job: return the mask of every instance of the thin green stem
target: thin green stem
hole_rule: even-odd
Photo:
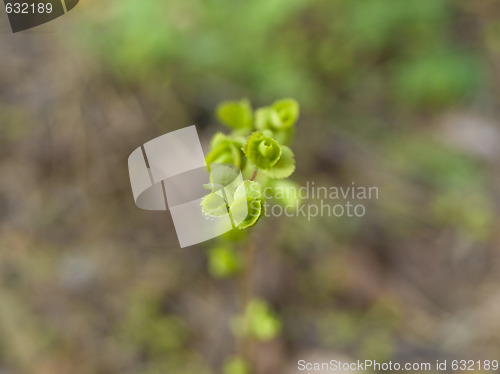
[[[258,169],[255,169],[252,174],[250,178],[250,181],[254,181],[257,175]]]
[[[245,315],[249,304],[253,297],[254,290],[253,289],[253,280],[255,252],[255,244],[251,235],[249,235],[245,241],[242,249],[244,257],[245,265],[244,271],[241,274],[239,285],[240,285],[240,311],[241,315]],[[254,360],[255,340],[249,336],[242,336],[238,343],[240,355],[248,361],[252,365]]]

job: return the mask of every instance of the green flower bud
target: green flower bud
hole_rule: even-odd
[[[285,146],[281,146],[282,152],[280,159],[274,164],[272,168],[268,169],[261,170],[267,175],[272,178],[280,179],[289,177],[295,170],[295,162],[294,155],[290,148]]]
[[[264,107],[257,110],[255,115],[256,129],[261,130],[270,129],[274,131],[285,131],[291,129],[296,122],[299,116],[299,104],[294,99],[284,99],[275,102],[271,107]]]
[[[243,151],[253,165],[260,169],[268,169],[277,163],[281,156],[282,151],[280,144],[270,137],[265,136],[262,132],[254,132],[248,139]]]
[[[218,132],[214,137],[211,143],[211,150],[207,156],[206,161],[208,165],[215,163],[225,163],[234,164],[242,170],[244,169],[246,162],[242,149],[245,143],[245,138],[236,136],[228,136]]]
[[[280,125],[276,128],[279,130],[286,130],[291,128],[296,122],[299,116],[299,105],[297,101],[292,99],[284,99],[275,102],[272,107],[278,114],[280,121]]]
[[[221,103],[217,108],[217,116],[220,121],[224,124],[231,128],[236,129],[248,129],[250,130],[253,126],[253,115],[251,105],[247,99],[243,99],[239,101],[230,101]]]
[[[271,107],[264,107],[258,109],[255,114],[255,118],[256,128],[262,131],[268,129],[278,129],[281,125],[281,121],[278,112]]]

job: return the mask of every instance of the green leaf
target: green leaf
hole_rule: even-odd
[[[281,156],[277,163],[273,167],[269,169],[263,169],[262,171],[267,175],[273,178],[280,179],[286,178],[290,176],[295,170],[295,162],[294,155],[291,149],[285,146],[281,146],[282,152]]]
[[[261,201],[252,198],[247,196],[236,200],[231,204],[230,211],[233,218],[233,221],[239,229],[243,229],[251,227],[255,225],[258,221],[261,216],[263,211],[263,207]]]
[[[206,160],[207,164],[209,165],[213,163],[230,163],[238,166],[239,168],[242,163],[243,159],[241,153],[238,148],[237,148],[231,144],[226,145],[228,146],[221,146],[214,149],[207,155]]]
[[[297,101],[293,99],[285,99],[277,101],[273,104],[273,108],[277,113],[280,120],[279,125],[274,127],[278,130],[286,130],[291,128],[296,122],[299,116],[299,105]]]
[[[262,131],[262,134],[267,137],[273,138],[274,140],[274,133],[273,131],[269,129],[266,129]]]
[[[246,180],[238,186],[234,194],[234,201],[238,200],[242,201],[247,200],[247,212],[248,217],[238,228],[242,229],[249,227],[254,226],[260,217],[264,216],[265,208],[265,198],[263,193],[263,189],[262,185],[258,182],[254,181]],[[260,211],[257,210],[257,207],[260,207]],[[254,218],[258,215],[255,220],[250,218]],[[257,201],[257,203],[253,202]],[[233,218],[235,217],[233,214]]]
[[[206,161],[209,166],[213,163],[230,163],[235,165],[241,169],[245,168],[246,161],[242,149],[245,143],[245,138],[237,136],[228,136],[221,133],[214,134],[211,144],[211,150],[207,156]]]
[[[255,116],[255,120],[256,128],[262,131],[268,129],[272,129],[279,128],[281,124],[281,120],[278,113],[274,108],[270,107],[263,107],[256,110]]]
[[[215,189],[220,186],[224,186],[225,187],[230,185],[234,183],[237,179],[240,173],[239,169],[232,164],[224,164],[214,163],[210,169],[210,176],[211,182],[214,186]]]
[[[211,148],[215,148],[223,144],[231,143],[240,148],[241,148],[245,145],[246,140],[244,136],[237,136],[231,135],[231,136],[218,132],[213,137],[211,141]]]
[[[268,169],[277,163],[282,153],[281,146],[275,140],[270,137],[266,136],[261,132],[254,132],[248,139],[243,151],[253,165],[260,169]]]
[[[256,110],[255,117],[256,128],[262,131],[266,129],[270,129],[274,131],[285,131],[291,129],[296,122],[299,116],[299,104],[294,99],[284,99],[275,102],[272,106],[260,108]]]
[[[229,127],[235,129],[251,129],[253,124],[253,116],[252,109],[248,100],[247,99],[243,99],[239,101],[232,101],[224,102],[219,105],[216,110],[218,119],[223,123]]]
[[[221,217],[228,214],[228,210],[227,207],[226,202],[222,196],[217,193],[213,192],[213,193],[208,194],[202,199],[201,204],[203,213],[208,216],[213,217]]]
[[[228,136],[220,132],[216,132],[218,133],[214,134],[211,140],[210,144],[210,148],[212,149],[216,148],[227,140]]]
[[[234,196],[235,200],[245,197],[249,197],[255,200],[259,200],[264,201],[263,190],[262,186],[259,182],[247,180],[240,184],[236,190]]]
[[[243,265],[241,258],[238,252],[231,248],[225,247],[218,247],[212,248],[209,252],[209,270],[212,276],[216,278],[228,278],[238,273],[242,269]]]
[[[299,190],[300,186],[294,182],[287,180],[276,180],[272,182],[272,196],[274,200],[283,206],[288,206],[297,207],[300,203],[300,195]]]

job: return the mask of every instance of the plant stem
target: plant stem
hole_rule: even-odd
[[[242,248],[244,257],[245,265],[244,271],[242,273],[240,279],[240,293],[241,297],[240,302],[240,314],[245,316],[249,302],[253,299],[253,281],[255,250],[255,244],[251,235],[249,235],[246,240]],[[253,363],[255,346],[255,342],[252,337],[242,336],[239,341],[239,347],[240,355],[248,361],[252,365]]]
[[[250,178],[250,181],[254,181],[257,175],[258,170],[256,169],[255,169],[252,174]]]

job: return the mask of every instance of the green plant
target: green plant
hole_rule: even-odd
[[[219,217],[229,214],[234,227],[233,231],[227,234],[210,250],[208,263],[210,272],[215,278],[229,278],[233,276],[241,276],[241,313],[231,321],[231,329],[239,343],[240,353],[226,364],[225,371],[232,373],[245,373],[250,371],[254,342],[274,339],[281,331],[281,321],[264,300],[252,296],[252,272],[254,247],[251,236],[246,233],[247,229],[256,225],[265,214],[266,208],[266,196],[277,196],[275,203],[290,204],[290,190],[298,187],[293,182],[286,180],[295,170],[295,161],[293,151],[289,147],[294,135],[294,127],[299,117],[299,105],[294,99],[285,99],[274,102],[272,105],[253,110],[248,100],[244,99],[239,101],[224,102],[217,107],[217,118],[231,130],[230,134],[216,133],[211,142],[211,149],[206,158],[212,182],[204,187],[211,190],[203,199],[201,205],[204,214],[209,217]],[[264,193],[270,188],[271,193]],[[241,172],[242,178],[237,178]]]
[[[230,134],[216,133],[211,142],[211,150],[206,159],[212,178],[209,188],[213,191],[202,200],[202,209],[207,216],[218,217],[228,212],[239,229],[244,229],[254,226],[265,213],[265,205],[264,188],[272,188],[274,179],[283,179],[288,177],[295,171],[295,163],[293,151],[286,145],[291,142],[294,132],[294,127],[299,115],[299,105],[294,99],[286,99],[277,101],[271,106],[260,108],[253,112],[248,100],[244,99],[236,102],[223,102],[217,109],[217,115],[220,121],[234,131]],[[230,168],[219,167],[214,171],[212,164],[233,164],[240,169],[244,178],[244,182],[231,185],[235,171]],[[215,187],[220,184],[226,187],[224,195]]]

